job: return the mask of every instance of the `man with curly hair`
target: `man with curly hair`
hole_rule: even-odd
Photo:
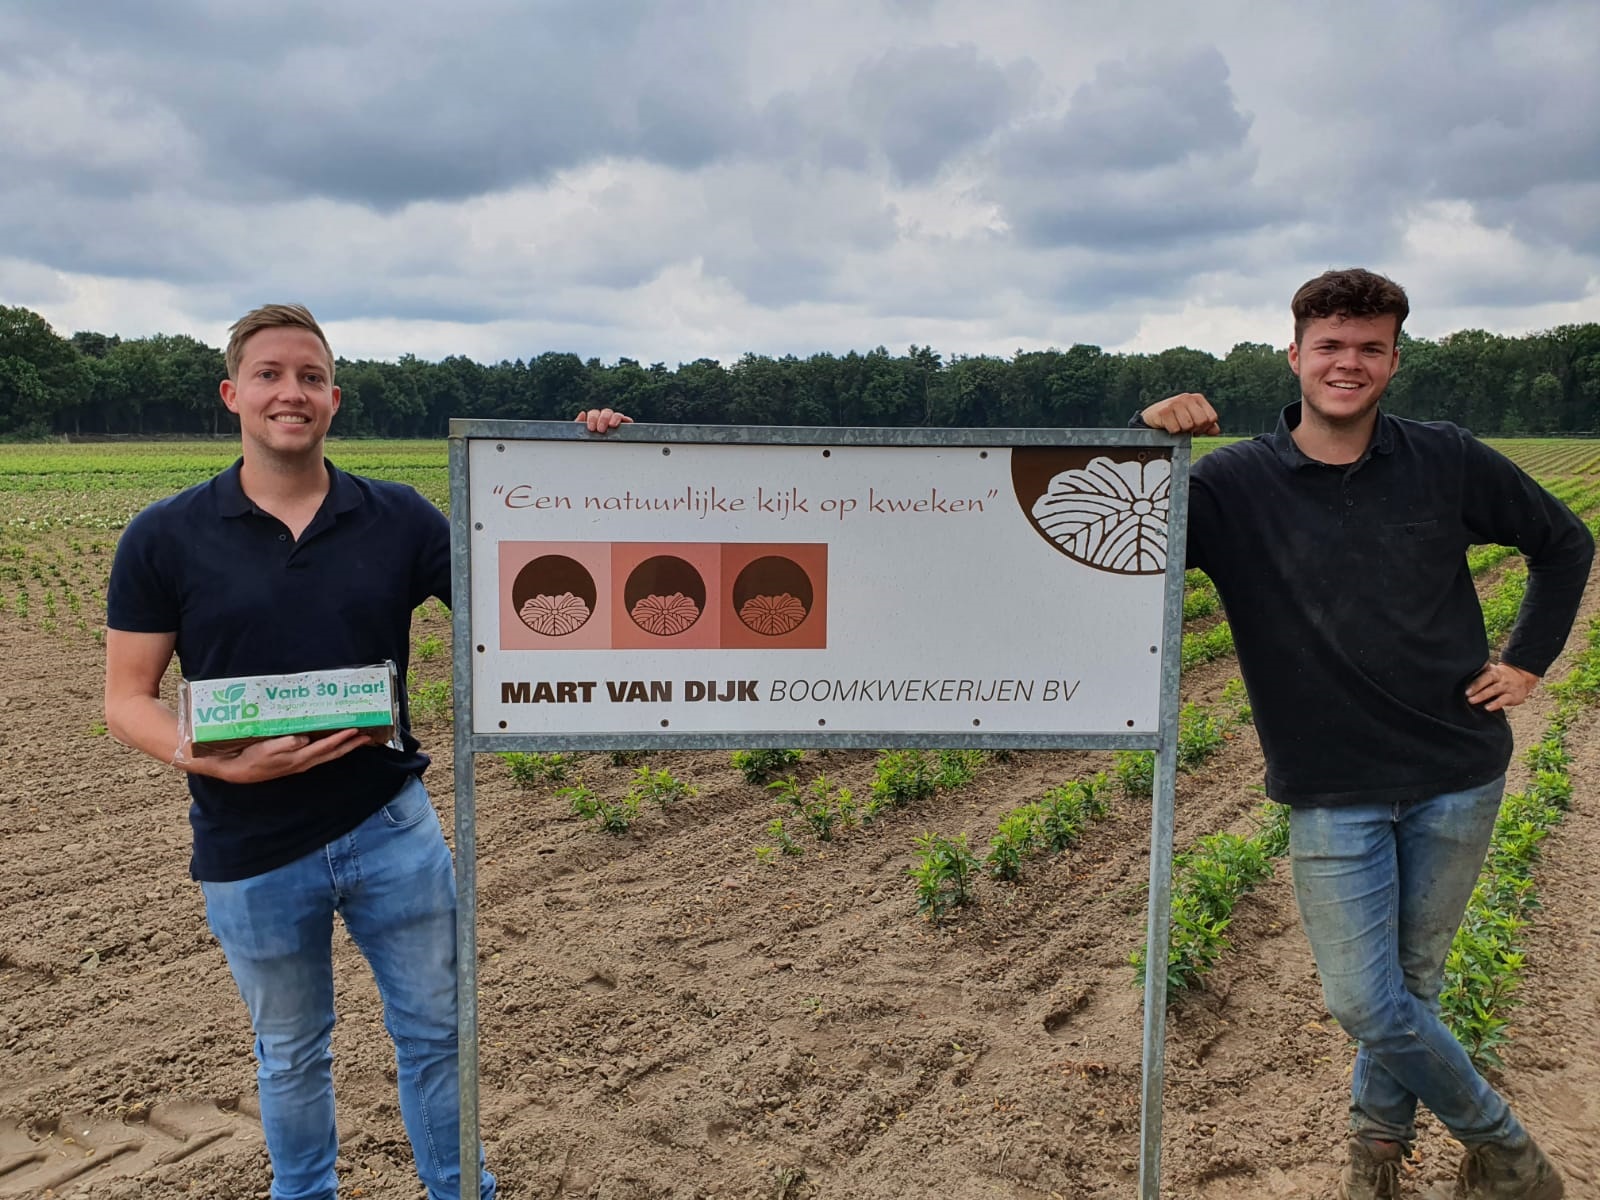
[[[1513,745],[1505,709],[1524,703],[1567,639],[1588,577],[1594,540],[1573,513],[1509,461],[1452,423],[1404,421],[1381,410],[1380,399],[1399,365],[1398,336],[1410,306],[1404,290],[1380,274],[1354,269],[1327,272],[1303,285],[1293,298],[1294,338],[1287,357],[1302,392],[1271,434],[1214,450],[1196,462],[1191,477],[1187,563],[1212,577],[1227,613],[1267,763],[1267,794],[1291,807],[1291,858],[1298,905],[1331,1013],[1359,1044],[1352,1080],[1349,1156],[1337,1190],[1342,1200],[1389,1200],[1398,1195],[1399,1165],[1414,1141],[1416,1105],[1425,1104],[1466,1148],[1454,1192],[1458,1200],[1557,1200],[1563,1179],[1439,1017],[1444,960],[1486,857]],[[1500,656],[1491,656],[1465,550],[1477,542],[1516,546],[1528,560],[1528,588],[1515,626]],[[1186,392],[1147,407],[1132,423],[1176,433],[1219,434],[1219,415],[1203,395]]]

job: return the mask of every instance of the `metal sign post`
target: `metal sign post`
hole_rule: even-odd
[[[1144,1041],[1140,1198],[1159,1197],[1161,1119],[1189,441],[1146,430],[876,429],[626,426],[601,439],[575,423],[452,420],[450,432],[462,1194],[474,1197],[479,1136],[475,756],[485,752],[634,749],[881,748],[1138,749],[1155,751]]]

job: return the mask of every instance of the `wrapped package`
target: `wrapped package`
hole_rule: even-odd
[[[371,742],[400,749],[400,689],[396,665],[390,661],[368,666],[273,675],[180,682],[179,694],[179,748],[174,760],[229,751],[253,741],[293,734],[324,735],[350,728],[362,728]]]

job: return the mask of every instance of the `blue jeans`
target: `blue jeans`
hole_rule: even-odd
[[[1422,1101],[1461,1143],[1519,1142],[1525,1134],[1503,1098],[1488,1085],[1438,1015],[1445,960],[1480,872],[1498,814],[1504,778],[1485,785],[1401,806],[1389,804],[1294,809],[1290,818],[1293,876],[1302,922],[1313,950],[1329,1012],[1359,1045],[1352,1081],[1351,1129],[1357,1135],[1412,1144],[1417,1101]]]
[[[373,971],[383,1003],[385,1024],[396,1048],[401,1114],[429,1200],[457,1200],[460,1186],[455,890],[452,859],[424,786],[413,777],[390,802],[351,832],[294,862],[250,879],[202,883],[210,926],[220,942],[254,1026],[260,1108],[273,1174],[271,1200],[335,1200],[337,1146],[330,1041],[335,1020],[332,961],[333,916],[336,911]],[[480,1147],[480,1197],[494,1196],[495,1178],[483,1169]]]

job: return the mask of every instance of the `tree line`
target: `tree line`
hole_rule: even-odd
[[[1266,432],[1299,391],[1280,347],[1241,342],[1222,357],[1181,346],[1156,353],[1108,353],[1095,346],[945,358],[930,347],[778,357],[747,354],[730,365],[704,358],[670,368],[623,358],[612,364],[555,350],[487,366],[460,355],[432,363],[407,354],[395,362],[339,359],[335,370],[343,401],[331,432],[346,437],[433,438],[446,436],[449,418],[566,419],[585,407],[612,407],[643,421],[706,424],[971,427],[1117,427],[1145,405],[1177,392],[1203,391],[1216,406],[1229,433]],[[31,309],[0,306],[0,436],[15,438],[116,435],[138,437],[222,435],[238,428],[216,394],[224,369],[223,352],[182,333],[131,339],[84,330],[64,339]],[[1600,323],[1585,323],[1514,337],[1468,329],[1433,341],[1402,336],[1400,368],[1384,404],[1397,415],[1454,421],[1484,435],[1600,431]]]

